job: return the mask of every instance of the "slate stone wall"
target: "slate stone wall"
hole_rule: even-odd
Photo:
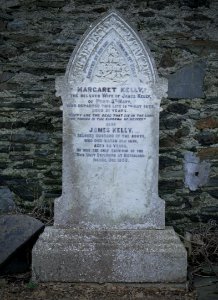
[[[218,80],[218,0],[176,0],[172,1],[162,0],[154,1],[114,0],[74,0],[0,0],[1,11],[0,16],[0,58],[1,62],[0,81],[0,188],[9,188],[14,194],[15,202],[23,212],[33,211],[45,220],[52,211],[53,200],[61,194],[62,113],[59,108],[61,104],[60,99],[55,97],[54,83],[57,76],[63,75],[70,56],[79,39],[91,23],[112,7],[121,12],[131,23],[147,42],[155,59],[159,74],[169,78],[169,98],[163,99],[160,120],[160,167],[159,194],[166,201],[167,211],[166,216],[168,225],[173,225],[180,229],[186,229],[200,221],[206,222],[211,219],[218,219],[218,194],[217,185],[218,149],[217,120]]]

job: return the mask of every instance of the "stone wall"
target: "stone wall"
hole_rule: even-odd
[[[7,187],[13,192],[17,206],[25,212],[33,211],[46,220],[52,210],[53,200],[61,194],[62,114],[60,110],[61,100],[55,96],[54,84],[56,76],[63,75],[70,56],[79,39],[91,23],[111,8],[115,8],[123,14],[147,42],[155,59],[159,74],[169,78],[169,98],[163,100],[160,121],[160,167],[159,194],[166,201],[167,211],[166,216],[168,225],[173,225],[180,229],[187,228],[199,221],[206,222],[211,219],[218,219],[217,181],[218,153],[217,119],[218,81],[218,0],[212,0],[166,0],[148,1],[79,0],[0,0],[1,11],[0,16],[0,58],[1,62],[0,77],[0,188]]]

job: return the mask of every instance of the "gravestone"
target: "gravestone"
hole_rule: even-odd
[[[149,50],[129,24],[115,11],[111,11],[89,29],[73,53],[68,65],[65,76],[57,79],[56,84],[57,96],[61,96],[63,104],[63,163],[62,196],[55,201],[54,226],[46,228],[33,249],[33,278],[38,281],[105,282],[184,282],[186,278],[186,251],[172,228],[165,228],[165,203],[158,195],[159,110],[161,98],[166,95],[167,81],[159,78]]]

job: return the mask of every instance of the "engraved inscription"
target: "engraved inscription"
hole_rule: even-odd
[[[144,158],[146,149],[145,145],[146,127],[140,125],[142,124],[154,117],[155,106],[151,100],[151,96],[145,87],[101,87],[94,85],[85,87],[78,86],[76,90],[72,90],[73,102],[66,105],[66,109],[68,113],[68,118],[77,124],[80,123],[77,134],[74,138],[75,148],[75,155],[80,158],[88,158],[95,162],[130,162],[134,159]]]

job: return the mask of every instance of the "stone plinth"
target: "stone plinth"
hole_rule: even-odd
[[[63,229],[52,227],[47,227],[34,249],[33,256],[33,278],[44,282],[51,281],[74,282],[180,282],[186,282],[186,252],[180,240],[171,227],[161,230],[89,230]]]

